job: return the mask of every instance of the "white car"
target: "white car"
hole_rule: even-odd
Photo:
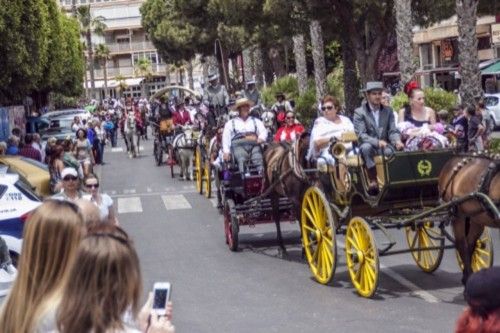
[[[484,100],[486,108],[490,111],[490,116],[491,116],[494,127],[500,127],[500,93],[495,93],[497,94],[485,94]]]
[[[0,262],[0,297],[6,295],[12,284],[17,272],[15,268],[19,255],[21,252],[23,228],[28,215],[41,204],[40,198],[31,190],[29,186],[19,180],[19,175],[16,174],[6,173],[6,167],[0,171],[0,237],[5,241],[11,257],[13,265],[8,265]]]

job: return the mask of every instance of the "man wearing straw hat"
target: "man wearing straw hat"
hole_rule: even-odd
[[[260,119],[249,116],[250,109],[253,104],[248,98],[241,98],[236,101],[234,108],[238,110],[239,116],[227,122],[224,127],[222,141],[223,156],[225,162],[230,161],[231,147],[240,172],[245,173],[245,164],[250,160],[252,165],[256,167],[257,171],[261,172],[263,168],[263,159],[260,144],[265,142],[268,134],[264,125]]]

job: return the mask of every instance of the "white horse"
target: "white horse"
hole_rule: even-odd
[[[124,127],[124,137],[127,147],[127,151],[129,155],[129,158],[136,158],[139,154],[140,131],[138,130],[134,112],[128,112],[126,116]]]
[[[268,131],[268,135],[272,136],[276,131],[277,129],[276,120],[276,116],[274,112],[268,109],[265,109],[261,114],[261,119],[265,127]]]
[[[194,152],[196,144],[196,141],[192,127],[188,125],[188,126],[183,127],[183,133],[179,134],[174,138],[173,145],[177,160],[181,169],[180,177],[185,180],[194,180],[193,171],[193,166]]]

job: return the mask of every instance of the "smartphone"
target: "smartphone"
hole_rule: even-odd
[[[156,314],[161,315],[166,315],[166,306],[168,301],[170,301],[171,291],[171,283],[167,282],[155,282],[153,290],[153,310]]]

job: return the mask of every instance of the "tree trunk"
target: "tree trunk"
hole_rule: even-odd
[[[326,78],[325,58],[324,53],[323,35],[321,26],[319,20],[313,20],[310,24],[310,30],[312,49],[313,58],[314,66],[314,70],[316,89],[316,96],[318,102],[325,96],[327,91]]]
[[[170,86],[171,84],[171,68],[169,64],[166,64],[165,67],[165,80],[166,86]]]
[[[244,83],[250,80],[252,80],[253,76],[252,67],[252,62],[251,51],[248,47],[242,51],[243,65],[243,69]]]
[[[178,70],[178,83],[180,86],[184,86],[184,72],[182,68]]]
[[[109,96],[108,92],[107,71],[107,61],[106,58],[103,62],[103,71],[104,89],[104,96],[106,100]]]
[[[293,50],[295,59],[297,76],[298,81],[299,95],[303,95],[307,89],[307,69],[306,54],[304,36],[303,34],[298,34],[293,37],[293,46],[294,46]]]
[[[345,107],[346,115],[351,116],[353,115],[355,108],[359,106],[359,85],[357,72],[356,65],[355,55],[353,49],[350,39],[347,33],[342,33],[342,56],[344,69],[343,74],[344,91]]]
[[[268,56],[270,61],[272,65],[273,71],[277,78],[283,77],[286,74],[283,62],[283,58],[279,48],[275,46],[273,46],[269,48],[268,52]]]
[[[284,56],[285,64],[285,75],[289,74],[290,69],[289,56],[289,41],[287,40],[286,39],[283,43]]]
[[[270,58],[270,50],[267,46],[263,46],[261,47],[262,55],[262,66],[264,75],[263,77],[265,84],[269,84],[270,85],[274,81],[275,75],[272,62]]]
[[[256,84],[258,88],[262,88],[264,85],[264,76],[262,50],[260,46],[256,46],[253,52],[253,63],[255,70]]]
[[[416,69],[415,66],[413,54],[413,34],[412,27],[413,29],[412,15],[411,0],[395,0],[395,15],[397,23],[396,25],[397,41],[397,54],[399,62],[401,81],[403,85],[410,81],[413,77]]]
[[[94,62],[93,51],[91,33],[90,28],[86,33],[87,48],[89,65],[90,75],[90,82],[91,86],[90,91],[90,97],[91,99],[95,99],[95,81]]]
[[[204,61],[202,63],[202,69],[203,83],[207,83],[208,79],[209,71],[209,63],[207,57],[204,57]]]
[[[193,70],[193,66],[192,61],[191,59],[187,61],[187,66],[186,64],[187,70],[187,75],[189,88],[193,90],[194,88]]]
[[[84,54],[85,64],[84,68],[85,70],[85,80],[84,84],[85,88],[85,95],[88,100],[90,97],[89,85],[88,78],[88,61]]]
[[[478,0],[456,0],[456,11],[458,19],[458,42],[459,54],[458,56],[460,65],[459,70],[462,82],[459,89],[462,102],[466,104],[475,104],[475,97],[482,97],[481,80],[481,76],[479,68],[478,49],[478,42],[476,33],[477,11]]]

